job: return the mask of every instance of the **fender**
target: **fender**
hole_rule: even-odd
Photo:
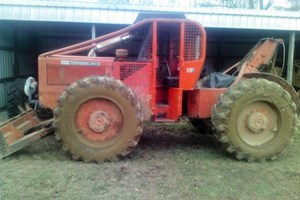
[[[242,76],[245,78],[262,78],[276,83],[283,87],[291,96],[292,99],[296,105],[297,109],[297,113],[299,114],[300,110],[300,100],[298,94],[294,88],[284,79],[276,75],[268,73],[264,73],[260,72],[258,73],[247,73]]]

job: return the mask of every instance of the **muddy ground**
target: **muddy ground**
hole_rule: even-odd
[[[29,147],[7,158],[0,161],[0,199],[31,199],[109,199],[113,200],[120,199],[124,200],[143,199],[247,199],[300,199],[300,138],[298,132],[293,143],[276,160],[263,163],[250,163],[234,160],[223,151],[220,146],[212,136],[199,134],[193,127],[185,122],[175,125],[164,124],[156,125],[147,124],[140,142],[136,149],[126,158],[117,162],[107,162],[100,164],[90,164],[73,161],[66,157],[59,144],[55,140],[53,134]]]

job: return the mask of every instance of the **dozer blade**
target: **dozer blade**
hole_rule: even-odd
[[[45,136],[49,133],[53,131],[52,125],[53,119],[51,119],[44,121],[40,121],[36,115],[35,111],[31,110],[23,113],[0,124],[0,158],[3,158],[21,149],[22,149]]]

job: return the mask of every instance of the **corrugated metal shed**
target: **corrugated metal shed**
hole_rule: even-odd
[[[0,21],[0,84],[0,110],[6,106],[7,98],[7,94],[8,88],[11,84],[13,80],[19,77],[26,77],[36,73],[36,60],[37,56],[34,51],[33,40],[34,38],[28,31],[25,26],[16,26],[12,23],[5,21]]]
[[[0,0],[0,19],[13,20],[48,21],[71,22],[99,23],[122,24],[132,24],[140,12],[157,12],[184,13],[187,18],[199,21],[206,27],[233,28],[259,29],[282,30],[291,30],[300,31],[300,12],[288,12],[249,10],[225,9],[194,8],[187,2],[183,4],[173,4],[167,1],[157,1],[158,3],[150,6],[146,4],[140,5],[138,0],[127,0],[128,3],[123,5],[113,3],[118,2],[111,0],[102,1],[92,0],[83,1],[67,0],[32,0],[22,1]]]
[[[11,50],[0,50],[0,79],[12,77],[13,75],[14,57],[13,51]]]
[[[13,33],[13,29],[10,25],[3,23],[1,24],[0,25],[0,31],[1,29],[0,36],[0,108],[4,106],[5,106],[7,99],[7,94],[6,87],[7,89],[9,83],[5,80],[13,76],[14,64],[14,50],[13,52],[14,44]]]
[[[184,15],[188,18],[198,21],[206,27],[211,27],[211,30],[217,31],[223,37],[223,41],[216,42],[215,38],[219,38],[218,34],[210,34],[209,47],[207,51],[207,60],[206,65],[212,65],[211,69],[216,66],[227,66],[234,62],[245,54],[241,49],[247,49],[253,43],[243,42],[244,33],[250,31],[244,29],[256,29],[261,33],[264,28],[268,34],[272,34],[276,32],[271,30],[287,30],[285,31],[276,31],[286,37],[287,31],[300,31],[300,13],[289,12],[246,10],[195,8],[188,2],[192,1],[157,0],[155,4],[146,4],[151,1],[139,0],[25,0],[0,0],[0,109],[5,107],[8,87],[15,78],[36,74],[37,66],[37,57],[39,53],[55,49],[85,40],[91,38],[91,24],[95,25],[97,34],[101,35],[122,27],[122,24],[130,24],[134,23],[140,13],[176,14],[178,16]],[[215,28],[226,28],[226,30],[240,28],[240,30],[233,30],[240,35],[238,40],[240,41],[238,45],[230,39],[227,43],[224,37],[224,29],[212,29]],[[80,22],[78,23],[55,23],[57,22]],[[232,33],[228,34],[232,39]],[[231,52],[226,50],[231,48]]]

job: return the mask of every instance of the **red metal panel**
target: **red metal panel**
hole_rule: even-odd
[[[178,60],[170,62],[172,68],[176,73],[177,63],[180,69],[180,77],[179,90],[192,90],[199,76],[204,61],[205,53],[205,40],[206,40],[204,28],[199,24],[190,20],[172,19],[148,19],[130,26],[129,27],[101,37],[81,43],[64,48],[42,54],[39,58],[39,90],[41,103],[51,108],[53,108],[58,97],[67,86],[73,82],[85,76],[96,75],[110,75],[118,79],[121,79],[132,87],[136,83],[136,88],[134,90],[149,102],[151,110],[148,112],[156,114],[156,99],[157,95],[156,90],[157,82],[156,73],[158,65],[157,50],[158,41],[157,34],[157,27],[159,23],[172,24],[180,24],[180,55]],[[152,34],[149,40],[149,46],[146,50],[150,58],[149,64],[150,70],[145,73],[140,69],[134,68],[132,72],[126,73],[126,66],[122,67],[119,65],[112,67],[114,58],[71,56],[69,55],[92,49],[96,47],[98,43],[114,37],[125,35],[147,24],[152,25]],[[170,116],[178,116],[181,111],[179,112],[178,104],[179,100],[173,104],[172,99],[169,99],[170,108],[175,107],[175,111],[170,111]],[[63,61],[77,61],[78,58],[80,61],[93,62],[90,64],[71,62],[67,67]],[[149,82],[145,82],[144,86],[138,86],[144,81],[145,75],[150,78]],[[194,42],[200,42],[199,48],[186,50],[185,48],[195,48],[199,44],[193,45]],[[170,95],[175,94],[179,95],[180,92],[171,91]],[[101,66],[105,66],[105,71],[98,70]],[[100,62],[100,66],[94,65],[96,61]],[[130,79],[135,79],[139,82],[131,82]],[[198,59],[197,49],[201,51]],[[196,31],[200,37],[194,37]]]
[[[179,55],[180,53],[179,58],[179,86],[180,88],[184,88],[184,83],[182,79],[184,70],[183,71],[184,59],[184,45],[185,45],[184,41],[185,31],[184,33],[185,26],[184,22],[181,22],[180,27],[180,44]]]
[[[194,118],[207,118],[211,117],[212,109],[219,99],[220,95],[224,93],[227,89],[228,88],[203,88],[199,89],[196,89],[192,91],[188,91],[188,116]]]
[[[199,74],[201,73],[203,65],[204,60],[200,61],[195,61],[183,62],[185,63],[181,65],[180,70],[180,78],[179,87],[183,89],[188,89],[186,90],[192,89],[195,87],[197,80],[198,82]]]
[[[120,66],[120,80],[124,81],[125,80],[127,79],[140,70],[144,68],[147,64],[143,63],[130,63],[132,64],[125,63],[121,63]],[[148,79],[147,80],[148,83],[149,77],[147,75],[149,74],[145,74],[146,75],[142,78]]]
[[[38,61],[39,63],[39,75],[38,73],[39,79],[39,99],[42,105],[46,106],[52,109],[53,109],[55,105],[59,95],[62,93],[67,86],[68,85],[48,85],[47,80],[47,58],[39,57]]]
[[[55,87],[57,88],[57,92],[52,92],[41,90],[43,91],[39,91],[39,99],[42,105],[45,106],[50,107],[48,108],[54,109],[55,106],[58,99],[61,94],[65,89],[67,86],[66,84],[65,87]],[[52,86],[52,90],[54,89]],[[48,88],[50,87],[45,87]]]
[[[158,86],[156,89],[156,104],[162,103],[165,104],[168,102],[168,93],[167,90],[169,89],[164,86]]]
[[[197,26],[199,24],[192,22],[185,22],[184,33],[184,60],[186,61],[201,60],[199,59],[203,58],[203,52],[205,56],[205,53],[205,43],[205,33],[202,29],[201,27]]]
[[[156,113],[156,77],[156,72],[158,64],[157,53],[157,21],[153,21],[153,25],[152,32],[153,30],[152,37],[153,35],[152,52],[152,60],[153,60],[152,64],[151,77],[152,77],[151,82],[151,88],[150,92],[151,96],[151,109],[153,113]]]
[[[141,101],[145,118],[149,119],[152,113],[150,107],[151,97],[150,93],[151,83],[151,73],[152,63],[140,62],[115,62],[114,65],[114,74],[119,72],[120,81],[121,80],[133,90],[138,96]],[[115,70],[118,69],[120,70]],[[119,77],[114,77],[117,78]]]
[[[51,64],[47,65],[47,80],[48,84],[53,85],[53,84],[60,85],[68,85],[78,80],[83,77],[94,75],[104,75],[105,73],[105,69],[104,67],[100,68],[90,67],[73,67],[75,66],[66,67],[55,65],[49,65]]]
[[[177,88],[171,88],[169,89],[169,93],[168,97],[169,99],[169,103],[168,116],[167,114],[168,119],[176,120],[178,117],[182,115],[182,103],[183,91],[181,89]]]
[[[79,57],[71,57],[59,58],[55,57],[53,58],[48,58],[47,61],[46,72],[47,76],[47,84],[52,85],[52,84],[59,85],[68,85],[84,77],[90,76],[95,75],[93,76],[100,75],[110,75],[106,71],[107,68],[111,69],[113,59],[101,59],[97,58]]]
[[[197,81],[202,70],[203,65],[205,60],[206,52],[206,34],[204,28],[199,24],[187,21],[181,24],[180,47],[180,62],[179,64],[180,68],[180,72],[179,87],[183,89],[189,90],[193,89]]]

